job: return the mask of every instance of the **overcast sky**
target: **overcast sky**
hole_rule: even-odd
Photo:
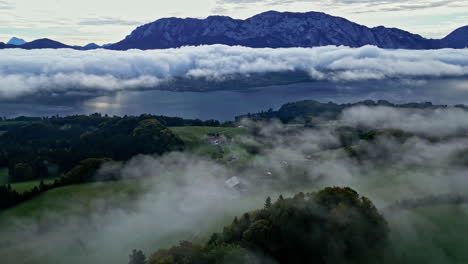
[[[321,11],[332,15],[341,16],[358,23],[371,27],[381,25],[389,27],[397,27],[427,37],[437,38],[442,37],[459,27],[468,24],[468,0],[462,0],[169,0],[63,0],[0,0],[0,41],[6,42],[10,37],[15,36],[23,38],[27,41],[39,38],[48,37],[65,43],[82,45],[91,42],[102,44],[115,42],[122,39],[132,31],[136,26],[165,17],[194,17],[203,18],[210,15],[226,15],[236,18],[246,18],[261,12],[270,10],[303,12],[310,11]]]

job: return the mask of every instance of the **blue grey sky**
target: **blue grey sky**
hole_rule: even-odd
[[[10,37],[15,36],[23,38],[27,41],[44,37],[51,38],[68,44],[79,45],[95,42],[99,44],[112,43],[122,39],[132,31],[136,26],[165,17],[194,17],[203,18],[210,15],[226,15],[236,18],[246,18],[261,12],[270,10],[303,12],[310,11],[321,11],[332,15],[341,16],[358,23],[371,27],[381,25],[389,27],[397,27],[426,37],[437,38],[442,37],[461,26],[468,25],[468,0],[462,0],[170,0],[79,0],[0,0],[0,41],[6,42]]]

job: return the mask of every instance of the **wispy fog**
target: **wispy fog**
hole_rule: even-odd
[[[455,50],[449,49],[422,51],[410,50],[386,50],[371,46],[355,48],[329,46],[313,48],[258,49],[212,45],[214,46],[185,47],[177,49],[142,51],[138,50],[122,51],[97,50],[87,51],[79,51],[66,49],[52,50],[34,50],[6,49],[0,51],[0,99],[9,99],[34,94],[75,93],[104,93],[112,91],[140,89],[154,89],[163,84],[170,88],[177,89],[167,83],[175,78],[203,79],[216,82],[236,78],[243,79],[254,74],[288,72],[300,72],[312,80],[347,81],[393,79],[415,79],[464,77],[468,75],[468,50]]]
[[[424,132],[422,136],[413,136],[403,141],[390,135],[378,137],[373,142],[359,142],[352,146],[367,158],[360,161],[353,158],[343,149],[335,149],[339,141],[338,135],[329,127],[313,129],[299,129],[284,126],[278,122],[262,123],[244,122],[244,126],[255,131],[255,136],[243,136],[235,139],[237,143],[258,146],[258,155],[242,165],[223,165],[208,159],[185,153],[172,153],[162,157],[140,156],[124,164],[108,164],[102,170],[118,172],[133,185],[139,186],[139,191],[130,197],[118,192],[108,198],[92,201],[91,212],[70,195],[68,200],[54,202],[51,206],[51,212],[43,213],[40,220],[22,217],[11,220],[11,225],[3,225],[1,231],[8,239],[0,250],[6,263],[14,263],[22,252],[27,252],[27,263],[65,263],[125,263],[128,252],[134,248],[142,248],[148,253],[182,239],[198,239],[232,221],[233,216],[250,209],[261,207],[266,196],[270,195],[274,199],[281,193],[286,195],[298,191],[314,191],[326,186],[350,186],[374,201],[380,209],[401,199],[451,193],[464,193],[468,183],[466,166],[456,162],[460,152],[468,148],[466,136],[460,128],[466,128],[467,112],[450,109],[409,111],[404,109],[358,107],[350,109],[344,113],[341,122],[352,125],[398,129],[408,132]],[[432,225],[429,219],[414,213],[388,216],[393,231],[407,241],[426,239],[424,234],[410,233],[406,230],[431,230]],[[225,181],[233,176],[239,177],[246,189],[243,193],[227,187]],[[443,262],[448,256],[435,244],[429,246],[434,258]],[[426,136],[437,137],[450,134],[447,138],[427,141]],[[66,210],[56,211],[57,203]],[[461,214],[468,214],[461,206]]]
[[[364,126],[382,129],[391,128],[399,128],[409,132],[439,136],[448,136],[453,134],[468,133],[468,116],[465,110],[458,108],[434,109],[413,109],[382,107],[377,107],[370,109],[367,107],[354,107],[343,112],[343,120],[347,123],[356,126],[362,125]]]

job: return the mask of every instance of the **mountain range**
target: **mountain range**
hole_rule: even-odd
[[[269,11],[254,16],[244,20],[223,16],[211,16],[205,19],[185,18],[164,18],[141,26],[132,31],[126,38],[114,44],[102,46],[91,43],[84,47],[70,46],[48,39],[37,40],[18,46],[0,43],[0,48],[21,48],[28,49],[51,48],[70,48],[84,50],[100,48],[105,48],[115,50],[142,49],[142,50],[175,48],[184,46],[208,45],[213,44],[236,45],[259,48],[313,47],[330,45],[356,47],[372,45],[382,48],[393,49],[428,49],[451,48],[463,48],[468,47],[468,26],[457,29],[442,39],[430,39],[396,28],[387,28],[382,26],[371,28],[355,23],[345,19],[318,12],[297,13]]]
[[[13,37],[7,44],[0,42],[0,49],[13,48],[18,48],[31,50],[32,49],[60,49],[65,48],[81,50],[88,50],[102,48],[106,47],[106,45],[100,46],[94,43],[91,43],[84,46],[71,46],[64,44],[60,42],[45,38],[36,40],[29,42],[23,40],[15,37]]]

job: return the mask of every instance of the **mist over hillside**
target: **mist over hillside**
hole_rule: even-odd
[[[245,163],[222,164],[200,155],[177,152],[161,156],[138,156],[128,162],[105,165],[99,173],[116,173],[137,187],[131,192],[113,193],[109,196],[103,196],[87,205],[78,203],[80,198],[71,196],[62,201],[55,201],[51,209],[25,216],[15,215],[15,210],[5,212],[2,217],[2,234],[9,234],[0,249],[7,263],[13,263],[20,252],[27,251],[24,261],[28,263],[62,262],[75,263],[125,263],[128,252],[138,247],[149,254],[163,247],[168,247],[180,240],[203,240],[210,232],[221,231],[221,227],[243,212],[262,207],[266,197],[276,197],[302,191],[315,191],[327,186],[349,186],[368,197],[381,209],[401,200],[449,194],[465,194],[467,166],[465,155],[468,144],[466,136],[468,115],[467,111],[448,109],[396,109],[389,107],[367,107],[361,106],[345,110],[338,120],[350,128],[362,127],[368,130],[385,131],[369,140],[356,140],[347,148],[341,148],[343,139],[335,126],[323,126],[310,129],[285,125],[277,121],[265,122],[243,121],[242,126],[252,132],[233,139],[240,144],[257,153]],[[414,241],[426,241],[426,233],[408,233],[408,230],[432,230],[431,218],[415,211],[397,211],[383,214],[390,223],[392,249],[400,260],[418,248]],[[437,243],[421,242],[431,254],[409,256],[412,261],[430,263],[453,263],[466,257],[454,248],[449,253]],[[244,192],[226,186],[226,180],[234,176],[242,181]],[[450,229],[450,233],[433,235],[444,241],[450,240],[454,230]],[[468,213],[465,205],[458,208],[465,217]],[[404,133],[393,133],[393,129]]]

